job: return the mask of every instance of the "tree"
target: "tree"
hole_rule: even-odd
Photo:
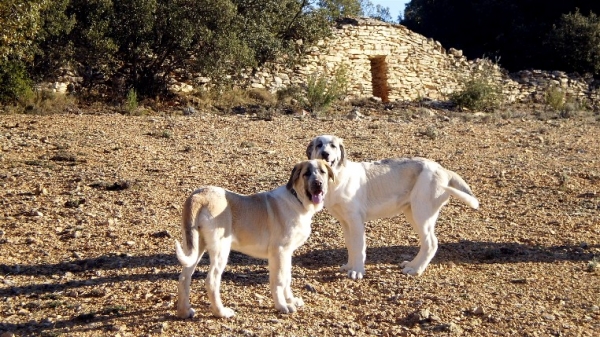
[[[568,71],[575,71],[585,73],[600,74],[600,17],[591,11],[588,16],[582,15],[577,8],[577,11],[562,15],[558,23],[554,26],[550,36],[549,43],[550,47],[554,49],[557,56],[556,65],[561,66]]]
[[[76,56],[76,63],[80,65],[89,86],[108,80],[124,94],[132,87],[142,96],[153,95],[164,92],[167,80],[176,70],[187,74],[198,72],[209,76],[234,73],[243,68],[257,66],[284,54],[291,56],[299,51],[295,41],[300,39],[309,44],[325,36],[328,30],[328,25],[323,12],[314,10],[308,0],[269,0],[265,1],[245,0],[127,0],[116,2],[109,0],[72,0],[71,5],[67,10],[67,16],[73,15],[77,22],[69,37],[73,44]]]
[[[557,25],[562,15],[574,11],[579,8],[584,12],[600,13],[600,2],[584,0],[564,1],[528,0],[412,0],[407,5],[401,23],[417,32],[440,41],[444,46],[462,49],[468,58],[488,57],[500,61],[502,66],[513,71],[530,68],[545,69],[563,69],[562,56],[556,53],[556,49],[546,42],[550,37],[553,25]]]
[[[40,28],[40,13],[47,4],[48,0],[3,0],[0,4],[0,22],[3,22],[0,26],[0,59],[14,58],[19,59],[25,59],[29,57],[28,49],[33,45],[33,40]]]
[[[369,0],[361,0],[361,11],[362,15],[380,20],[386,22],[392,22],[394,21],[391,15],[388,7],[384,7],[379,4],[375,5]]]
[[[329,14],[330,18],[334,20],[339,18],[348,17],[354,17],[362,15],[362,4],[363,0],[319,0],[318,3],[319,7],[323,8]]]

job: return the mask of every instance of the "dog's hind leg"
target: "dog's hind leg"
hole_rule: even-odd
[[[420,243],[420,248],[418,253],[412,261],[403,261],[400,265],[402,272],[409,275],[418,276],[423,273],[434,256],[438,247],[438,241],[435,235],[435,224],[439,214],[439,210],[436,211],[427,205],[424,204],[412,206],[404,212],[407,220],[412,226],[418,235]]]
[[[220,294],[220,286],[222,274],[226,266],[231,247],[231,237],[227,237],[208,243],[209,247],[208,252],[210,256],[210,266],[205,283],[207,292],[211,305],[211,310],[214,316],[228,318],[234,316],[235,312],[231,309],[223,306]]]
[[[177,312],[177,316],[181,318],[190,318],[194,316],[195,310],[191,308],[190,297],[190,292],[191,282],[192,276],[195,270],[198,263],[201,259],[204,251],[204,243],[200,239],[199,248],[200,253],[197,257],[197,260],[193,265],[185,267],[184,265],[181,273],[179,277],[178,289]]]

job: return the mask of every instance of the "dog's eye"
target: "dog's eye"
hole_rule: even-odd
[[[306,177],[310,176],[311,174],[311,172],[310,171],[306,171],[303,175]]]
[[[323,144],[322,143],[318,143],[316,146],[317,148],[321,148]]]
[[[323,174],[327,173],[324,171],[326,170],[320,169],[320,173]]]
[[[331,144],[332,149],[333,148],[334,148],[338,147],[334,144]]]

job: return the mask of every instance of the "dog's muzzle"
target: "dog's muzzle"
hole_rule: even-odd
[[[311,186],[310,191],[307,191],[307,195],[311,200],[314,204],[319,204],[323,202],[324,198],[324,194],[323,187],[322,189],[323,183],[320,181],[315,181]]]
[[[333,167],[336,161],[335,159],[331,158],[330,157],[330,153],[324,151],[320,153],[320,159],[326,160],[325,161],[332,167]]]

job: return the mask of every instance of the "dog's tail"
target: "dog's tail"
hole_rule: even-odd
[[[179,241],[175,240],[175,249],[177,258],[181,265],[188,268],[194,266],[200,259],[204,251],[203,245],[200,241],[199,229],[196,221],[198,214],[203,207],[194,201],[194,194],[186,200],[183,210],[182,223],[182,232],[184,245],[189,253],[185,253],[183,248]]]
[[[479,202],[474,195],[469,186],[458,174],[452,171],[447,170],[450,175],[449,187],[448,185],[443,187],[454,196],[469,206],[477,210],[479,206]]]

